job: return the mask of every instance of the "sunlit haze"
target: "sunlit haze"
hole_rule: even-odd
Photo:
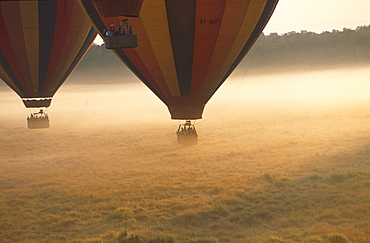
[[[306,30],[318,33],[325,31],[340,30],[347,28],[355,29],[357,26],[370,25],[370,0],[287,0],[280,0],[269,22],[263,32],[267,34],[275,32],[280,34],[292,31],[298,32],[302,30]],[[94,42],[101,45],[102,40],[99,35]]]
[[[133,242],[138,243],[273,243],[361,243],[370,242],[370,67],[370,27],[319,34],[302,32],[283,35],[267,34],[306,30],[318,33],[370,24],[370,0],[280,0],[270,22],[251,50],[205,105],[203,118],[191,122],[197,127],[197,145],[179,144],[176,132],[185,121],[173,120],[166,105],[109,50],[102,46],[93,46],[56,93],[46,113],[50,121],[50,129],[27,129],[27,117],[40,109],[26,109],[19,96],[3,83],[0,90],[0,242],[53,243]],[[160,68],[171,69],[164,54],[161,67],[148,61],[153,70],[147,70],[143,62],[138,64],[138,70],[148,73],[153,88],[182,74],[173,68],[173,75],[167,75]],[[209,67],[206,81],[202,83],[195,79],[190,89],[209,86],[208,81],[220,61],[204,62]],[[202,69],[193,64],[188,69],[200,73]],[[147,54],[131,51],[133,59]],[[25,66],[25,62],[20,60],[16,70]],[[56,69],[61,67],[51,62],[50,67]],[[14,52],[25,52],[21,47]]]
[[[357,26],[370,25],[370,0],[303,0],[280,0],[271,18],[264,31],[265,35],[273,32],[282,33],[286,33],[292,31],[308,30],[313,32],[320,33],[324,31],[341,30],[344,28],[350,28],[355,29]]]

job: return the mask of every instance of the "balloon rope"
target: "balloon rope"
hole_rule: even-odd
[[[234,96],[239,89],[241,85],[245,79],[249,71],[255,55],[255,53],[254,52],[251,56],[251,59],[247,67],[243,77],[240,81],[237,87],[233,93],[225,103],[213,114],[209,117],[197,123],[197,124],[202,123],[209,120],[210,119],[220,112],[230,101]],[[195,125],[195,122],[194,123]]]

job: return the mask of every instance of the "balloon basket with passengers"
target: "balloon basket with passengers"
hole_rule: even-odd
[[[188,120],[183,124],[180,124],[176,133],[177,135],[177,140],[178,144],[188,145],[197,144],[198,142],[198,135],[196,131],[195,126],[190,122],[192,121]]]
[[[113,49],[130,48],[134,48],[138,46],[138,39],[137,35],[133,34],[131,25],[128,20],[129,19],[123,19],[120,24],[114,25],[116,24],[111,24],[109,30],[104,30],[103,34],[105,42],[105,45],[106,49]]]
[[[128,18],[134,19],[139,17],[139,14],[144,0],[124,0],[126,1],[118,0],[80,0],[80,5],[90,10],[87,12],[91,19],[96,25],[98,30],[101,34],[107,49],[111,49],[134,48],[138,46],[138,35],[134,34],[133,30]],[[95,22],[99,20],[99,23]]]
[[[49,128],[50,124],[49,117],[47,113],[45,111],[46,108],[50,106],[51,102],[51,98],[26,98],[22,100],[24,104],[27,108],[34,109],[40,109],[39,112],[32,112],[27,118],[27,124],[29,129]]]
[[[28,128],[30,129],[49,128],[50,124],[48,115],[45,113],[43,109],[42,108],[39,112],[31,113],[32,114],[28,117],[27,118]]]

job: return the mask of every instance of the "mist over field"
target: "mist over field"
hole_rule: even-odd
[[[270,242],[370,242],[370,194],[367,188],[370,184],[370,66],[360,66],[353,68],[252,74],[245,70],[237,70],[217,92],[205,107],[203,119],[195,122],[199,137],[198,146],[182,146],[177,144],[175,132],[180,121],[172,121],[165,105],[132,75],[130,83],[83,85],[72,84],[81,76],[73,74],[55,96],[49,109],[50,129],[27,130],[26,118],[29,112],[11,89],[0,87],[0,107],[3,112],[0,119],[0,220],[0,242],[110,242],[160,242]]]

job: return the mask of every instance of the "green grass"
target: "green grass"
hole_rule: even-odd
[[[97,181],[92,185],[80,184],[85,190],[77,190],[78,184],[66,185],[61,180],[25,183],[24,179],[7,186],[2,182],[2,197],[0,205],[1,218],[2,242],[48,242],[128,242],[205,242],[325,242],[365,242],[370,239],[368,230],[370,219],[369,195],[370,171],[351,171],[301,176],[282,176],[275,174],[266,174],[241,178],[238,184],[234,185],[212,181],[207,185],[192,185],[191,182],[181,183],[184,178],[177,174],[172,180],[178,178],[177,183],[164,185],[165,181],[154,178],[158,183],[139,185],[135,188],[124,187],[120,189],[111,183],[109,190]],[[130,234],[111,233],[107,235],[109,231],[118,232],[123,229],[128,230]],[[229,172],[221,177],[234,178],[234,174]],[[81,240],[95,235],[98,238]]]

